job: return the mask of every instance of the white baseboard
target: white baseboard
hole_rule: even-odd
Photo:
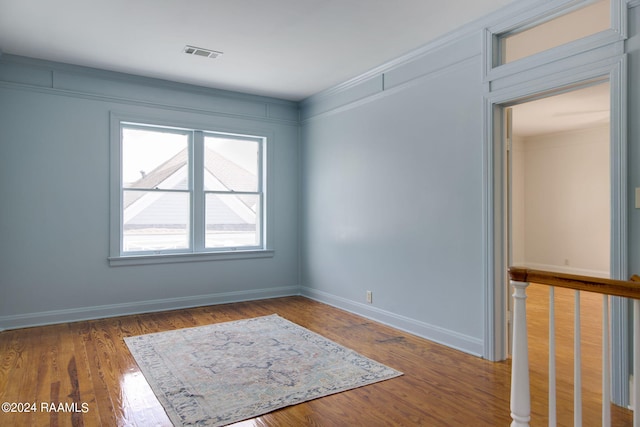
[[[0,331],[4,330],[46,325],[87,320],[178,309],[237,302],[281,297],[299,295],[300,289],[297,285],[273,288],[233,292],[217,293],[205,295],[154,300],[117,304],[106,305],[21,314],[0,317]]]
[[[535,263],[528,263],[524,262],[522,263],[513,264],[515,265],[537,270],[550,271],[569,274],[584,276],[588,276],[602,278],[610,278],[610,273],[607,271],[594,270],[577,268],[569,266],[561,265],[551,265]]]
[[[452,331],[417,320],[389,312],[367,304],[357,302],[321,291],[306,287],[301,287],[301,295],[364,317],[389,326],[470,354],[481,357],[484,348],[484,344],[482,340]]]
[[[0,331],[21,328],[112,317],[228,303],[301,295],[353,313],[369,319],[476,356],[482,356],[483,340],[462,334],[374,307],[306,287],[287,286],[257,290],[219,293],[189,297],[185,297],[106,305],[12,315],[0,317]]]

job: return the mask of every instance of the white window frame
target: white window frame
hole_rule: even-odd
[[[250,132],[233,130],[219,126],[185,123],[184,125],[166,121],[161,121],[111,113],[110,160],[110,251],[108,259],[111,266],[121,266],[151,264],[273,257],[274,253],[268,244],[267,235],[267,155],[268,139],[267,132]],[[124,191],[122,179],[122,132],[123,128],[136,128],[185,134],[189,135],[189,190],[171,190],[190,193],[190,206],[189,247],[184,249],[175,249],[128,252],[123,251],[123,195]],[[228,191],[204,191],[204,140],[207,135],[256,141],[259,147],[258,186],[257,191],[248,192]],[[258,245],[252,246],[206,248],[205,204],[206,194],[246,194],[257,195],[261,201],[256,223],[259,240]]]

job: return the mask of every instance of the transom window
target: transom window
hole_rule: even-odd
[[[266,137],[225,133],[213,131],[167,127],[120,121],[119,168],[119,256],[219,252],[264,249],[265,234],[264,225],[265,200],[264,183],[265,166],[264,157]]]
[[[573,1],[546,2],[527,12],[505,19],[485,29],[484,80],[496,82],[497,87],[502,78],[538,69],[572,63],[588,62],[589,58],[582,54],[589,52],[596,54],[596,50],[608,46],[617,50],[622,48],[622,43],[627,37],[627,0],[571,0]],[[521,79],[526,74],[520,74]]]
[[[611,27],[611,5],[610,0],[596,0],[581,7],[521,31],[508,32],[497,36],[501,47],[498,58],[498,65],[509,63],[550,49],[606,30]]]

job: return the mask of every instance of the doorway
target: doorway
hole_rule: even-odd
[[[610,86],[608,80],[584,87],[543,96],[533,100],[518,101],[502,106],[506,155],[504,164],[506,180],[505,193],[505,227],[506,265],[587,276],[610,278],[611,217],[610,142]],[[512,333],[510,316],[506,316],[507,351],[510,355]],[[509,283],[505,281],[508,313],[512,312]]]
[[[624,110],[619,107],[620,81],[612,71],[606,79],[595,79],[544,90],[524,96],[501,96],[489,100],[492,121],[493,151],[494,218],[501,226],[493,229],[493,248],[497,285],[495,302],[504,304],[504,312],[510,313],[511,295],[507,290],[506,267],[511,265],[590,276],[621,278],[626,277],[626,251],[622,244],[626,232],[625,165]],[[611,298],[612,356],[612,401],[620,406],[628,402],[628,308],[622,298]],[[502,331],[505,343],[510,346],[509,316],[503,316]],[[495,319],[499,319],[500,308],[496,305]],[[548,127],[536,130],[541,125]]]
[[[510,120],[506,120],[510,129],[506,132],[510,140],[507,162],[509,178],[508,191],[508,264],[543,270],[582,275],[610,278],[611,207],[610,152],[610,89],[608,81],[514,105],[508,108]]]

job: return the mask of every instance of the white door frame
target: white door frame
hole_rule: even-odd
[[[506,193],[507,189],[506,150],[504,146],[502,109],[510,105],[604,81],[609,81],[611,94],[610,117],[611,221],[611,278],[628,280],[627,259],[627,130],[626,121],[627,103],[626,54],[620,54],[591,65],[588,70],[554,75],[487,93],[484,104],[484,180],[483,184],[485,260],[485,335],[483,356],[490,360],[498,361],[507,358],[506,316],[507,311],[507,276]],[[612,298],[612,348],[622,349],[612,359],[614,386],[613,401],[619,403],[628,401],[628,384],[619,384],[621,378],[628,378],[628,347],[627,304],[622,298]]]

